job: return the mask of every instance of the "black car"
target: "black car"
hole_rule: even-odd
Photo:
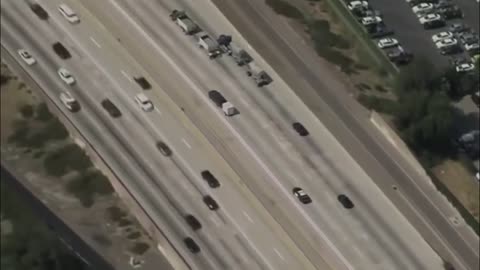
[[[339,194],[337,198],[340,203],[347,209],[352,209],[354,206],[353,202],[349,199],[349,197],[343,194]]]
[[[29,5],[31,9],[39,18],[43,20],[47,20],[49,17],[48,13],[40,5],[36,3],[34,3]]]
[[[71,54],[69,52],[60,42],[57,42],[52,45],[53,49],[58,56],[62,59],[66,59],[71,58]]]
[[[312,202],[312,200],[308,194],[301,188],[297,187],[296,187],[292,189],[293,194],[299,199],[299,201],[303,203],[304,204],[308,204]]]
[[[186,221],[189,226],[195,231],[201,229],[202,227],[201,223],[192,215],[186,215],[185,218]]]
[[[149,82],[143,77],[134,77],[135,82],[140,85],[143,90],[146,90],[151,89],[151,86]]]
[[[108,99],[103,99],[101,103],[102,106],[112,117],[117,118],[121,116],[122,115],[120,111],[115,105],[113,102]]]
[[[185,239],[184,237],[184,242],[187,247],[191,253],[196,253],[200,252],[200,248],[192,238],[188,237],[186,237]]]
[[[218,180],[216,178],[210,171],[206,170],[205,170],[201,172],[201,174],[202,178],[206,181],[211,188],[216,188],[220,186],[220,184]]]
[[[463,14],[462,10],[457,6],[447,6],[449,7],[442,8],[437,11],[438,13],[442,15],[444,19],[448,20],[452,19],[463,18],[464,15]]]
[[[166,143],[162,142],[163,141],[158,141],[156,144],[158,150],[165,156],[170,156],[172,155],[172,151],[171,150]]]
[[[207,195],[203,197],[203,200],[204,202],[210,210],[217,210],[219,207],[215,200],[211,197],[211,196]]]
[[[453,23],[448,27],[448,31],[452,32],[453,33],[459,33],[467,31],[470,29],[465,23]]]
[[[292,124],[292,126],[297,132],[300,136],[305,136],[309,135],[309,133],[307,129],[300,123],[298,122],[296,122]]]

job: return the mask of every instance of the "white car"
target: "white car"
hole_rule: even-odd
[[[69,6],[65,4],[61,4],[58,8],[59,11],[67,20],[69,22],[72,24],[75,24],[80,22],[80,20],[78,16],[76,14]]]
[[[415,14],[419,14],[419,13],[423,14],[428,13],[434,9],[434,5],[430,3],[420,3],[412,8],[412,10]]]
[[[369,5],[367,1],[353,1],[349,3],[348,2],[347,6],[349,10],[354,10],[358,8],[368,8],[368,4]]]
[[[393,47],[398,45],[399,43],[397,39],[393,38],[383,38],[379,40],[377,44],[379,48],[383,49]]]
[[[472,43],[470,44],[465,44],[465,50],[470,51],[478,50],[480,46],[478,43]]]
[[[370,17],[365,17],[361,19],[362,24],[365,26],[367,26],[372,24],[376,24],[382,22],[382,18],[378,16],[373,17],[369,16]]]
[[[440,15],[436,13],[430,13],[432,14],[428,14],[419,18],[420,23],[423,24],[432,22],[437,21],[442,19],[441,15]]]
[[[447,38],[442,40],[441,40],[435,43],[436,47],[439,49],[443,49],[449,47],[454,46],[458,44],[458,41],[454,38]]]
[[[24,49],[20,49],[17,51],[20,56],[25,63],[30,66],[36,63],[36,60],[31,56],[29,52]]]
[[[69,85],[73,85],[75,83],[75,79],[74,78],[67,69],[63,68],[59,68],[57,73],[64,82]]]
[[[471,71],[475,69],[475,65],[473,63],[465,62],[467,63],[462,63],[456,66],[455,68],[458,73],[462,73]]]
[[[143,110],[147,112],[152,111],[154,107],[153,104],[145,94],[141,93],[135,96],[135,100]]]
[[[452,38],[454,36],[452,32],[446,31],[445,31],[434,35],[432,35],[432,40],[434,43],[438,43],[437,42],[447,38]]]
[[[65,106],[68,110],[73,111],[77,109],[78,108],[78,104],[77,102],[69,92],[62,92],[60,95],[60,99]]]

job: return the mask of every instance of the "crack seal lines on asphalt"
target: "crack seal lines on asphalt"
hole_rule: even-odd
[[[110,1],[125,18],[137,29],[140,34],[141,32],[147,40],[170,64],[185,81],[190,85],[192,89],[196,91],[203,100],[205,100],[209,107],[218,115],[220,119],[237,138],[240,142],[248,151],[263,169],[275,182],[281,186],[280,182],[278,179],[263,161],[258,157],[250,146],[229,122],[222,116],[220,114],[213,105],[192,80],[192,79],[188,77],[169,55],[160,48],[149,34],[144,31],[133,18],[131,18],[115,1],[111,0]],[[344,267],[348,269],[353,269],[353,268],[337,248],[324,233],[317,227],[315,223],[302,208],[298,208],[298,209],[310,224],[324,240],[335,254],[337,258],[339,258]],[[281,189],[287,196],[291,195],[285,189]],[[253,245],[252,248],[257,249]]]

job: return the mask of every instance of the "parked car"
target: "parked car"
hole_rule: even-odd
[[[453,38],[446,38],[439,41],[435,42],[436,47],[439,49],[443,49],[447,47],[457,46],[458,44],[458,43],[457,39]]]
[[[480,91],[476,91],[478,92],[473,93],[471,96],[472,101],[480,107]]]
[[[446,31],[442,32],[432,35],[432,40],[434,43],[438,43],[437,42],[447,38],[451,38],[454,37],[453,33],[451,32]]]
[[[347,8],[351,11],[361,9],[368,8],[369,4],[367,1],[352,1],[347,4]]]
[[[374,25],[372,24],[377,24],[383,21],[381,17],[377,16],[373,17],[368,16],[370,17],[367,17],[361,18],[361,23],[365,26]]]
[[[312,200],[308,194],[301,188],[297,187],[296,187],[292,189],[293,194],[297,197],[298,200],[304,204],[308,204],[312,202]]]
[[[446,23],[445,21],[440,14],[436,13],[430,13],[432,14],[428,14],[419,18],[419,22],[423,25],[425,29],[432,29],[442,27],[446,25]]]
[[[470,29],[470,27],[464,23],[459,22],[451,24],[448,28],[448,32],[449,31],[453,33],[459,33],[464,32]]]
[[[474,64],[470,62],[465,62],[464,63],[460,63],[454,67],[458,73],[464,73],[473,71],[475,68]]]
[[[36,63],[36,60],[27,50],[23,49],[19,49],[17,52],[22,60],[28,65],[30,66]]]
[[[447,6],[449,7],[442,8],[437,10],[438,13],[442,15],[444,19],[448,20],[453,19],[463,18],[464,16],[464,15],[461,9],[457,6]]]
[[[420,3],[412,8],[412,10],[417,16],[420,14],[427,14],[434,10],[434,5],[431,3]]]
[[[399,44],[398,40],[394,38],[383,38],[378,41],[377,46],[382,49],[398,46]]]

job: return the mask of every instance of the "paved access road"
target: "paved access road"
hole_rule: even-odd
[[[110,32],[114,34],[173,100],[180,106],[230,164],[237,170],[244,181],[285,229],[318,269],[322,269],[322,258],[337,269],[359,268],[418,269],[438,269],[441,261],[356,163],[343,149],[335,139],[292,93],[290,89],[278,76],[274,75],[275,83],[260,90],[252,84],[241,70],[227,56],[212,61],[197,47],[193,38],[184,35],[168,16],[169,12],[175,8],[184,8],[205,29],[214,34],[221,32],[236,33],[228,23],[208,2],[175,1],[84,1],[83,5],[99,19]],[[206,92],[211,89],[219,90],[238,107],[240,114],[228,119],[206,98]],[[293,186],[301,186],[312,196],[314,203],[305,207],[298,203],[291,194]],[[302,121],[313,135],[306,139],[299,138],[291,128],[293,120]],[[358,206],[350,212],[342,207],[335,198],[341,193],[347,193]],[[173,72],[163,73],[164,67],[170,67]],[[350,169],[345,171],[340,164]],[[262,65],[260,57],[256,57]]]
[[[194,269],[313,269],[309,262],[256,200],[241,184],[232,170],[211,148],[179,109],[160,91],[160,87],[149,77],[156,94],[148,93],[158,109],[146,115],[133,101],[133,96],[142,91],[132,81],[132,76],[145,73],[140,66],[119,47],[117,41],[84,12],[78,11],[82,19],[81,24],[72,26],[57,12],[56,7],[60,2],[40,2],[51,16],[47,22],[39,20],[23,1],[3,1],[1,9],[1,44],[16,58],[16,49],[25,48],[36,58],[37,63],[31,67],[21,64],[88,139],[124,183],[135,198],[181,256]],[[67,111],[58,99],[59,92],[68,90],[81,104],[81,110],[74,114]],[[106,97],[113,101],[122,112],[123,116],[113,120],[98,103]],[[221,187],[212,191],[199,175],[202,169],[210,169],[221,182]],[[59,40],[71,51],[72,59],[61,60],[53,51],[50,45]],[[69,87],[62,82],[56,73],[58,67],[64,67],[71,71],[77,82]],[[200,231],[193,232],[183,219],[186,214],[194,214],[204,226]],[[174,151],[172,158],[163,157],[154,146],[157,140],[164,140]],[[185,236],[191,236],[201,248],[201,253],[194,255],[189,252],[182,241]],[[208,194],[215,198],[220,206],[219,211],[210,211],[202,201],[202,196]]]
[[[288,83],[316,115],[328,128],[389,198],[433,247],[447,260],[452,261],[460,269],[477,269],[479,264],[478,237],[466,224],[455,224],[451,221],[458,218],[458,214],[430,184],[422,179],[422,172],[411,167],[383,137],[374,131],[367,113],[347,95],[349,86],[340,83],[338,73],[331,71],[329,66],[317,59],[313,50],[305,45],[291,27],[282,19],[261,3],[254,1],[214,1],[221,11],[238,29],[250,43],[275,69]],[[392,186],[398,187],[392,190]]]

